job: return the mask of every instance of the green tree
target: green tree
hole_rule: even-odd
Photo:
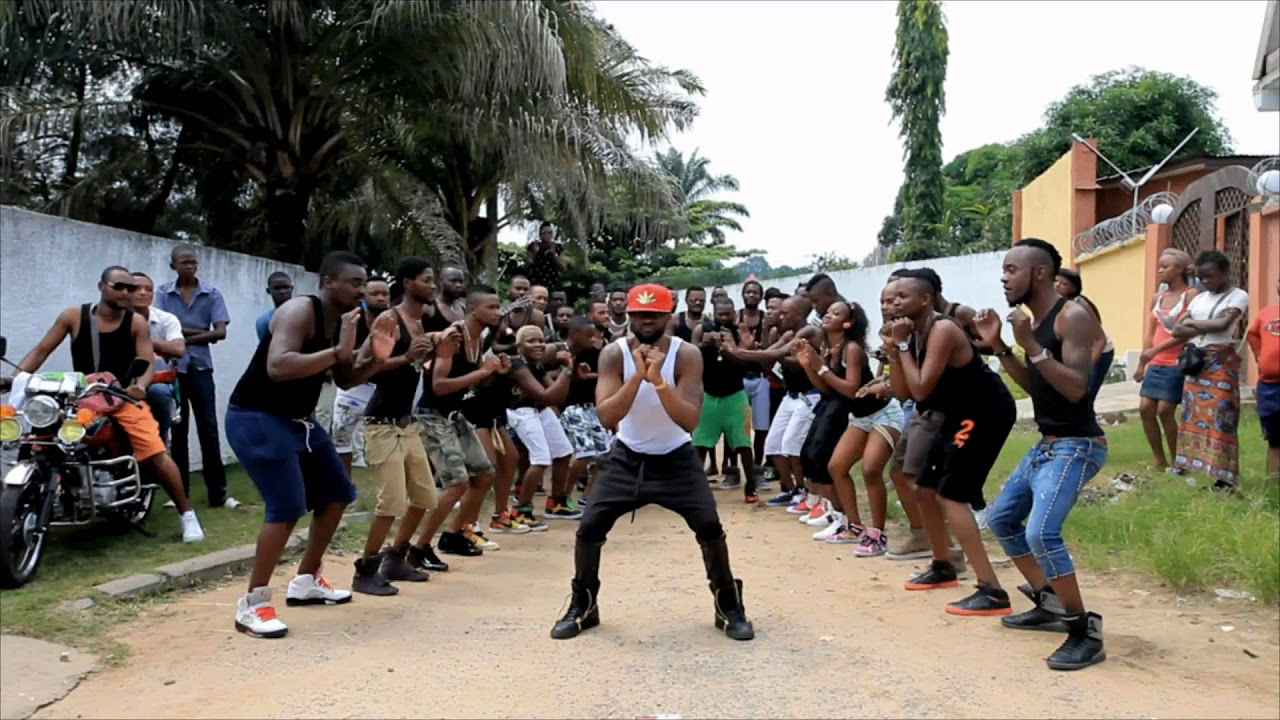
[[[894,71],[885,96],[893,116],[900,123],[900,135],[904,141],[904,180],[901,191],[901,241],[893,254],[895,259],[908,260],[935,256],[941,243],[938,229],[944,214],[944,184],[942,174],[942,143],[939,124],[945,109],[944,86],[948,54],[948,36],[940,4],[934,0],[899,0],[897,8],[898,21],[894,54]]]
[[[738,191],[739,181],[730,174],[714,175],[709,170],[710,159],[700,155],[696,149],[686,161],[682,152],[670,147],[665,153],[656,153],[655,158],[660,168],[674,180],[676,203],[676,220],[672,238],[678,245],[686,241],[697,245],[708,241],[721,244],[725,242],[725,230],[742,231],[737,218],[749,218],[749,210],[740,203],[714,199],[715,194],[725,191]]]
[[[1219,155],[1230,152],[1232,138],[1215,111],[1217,93],[1189,78],[1136,67],[1130,67],[1095,75],[1088,83],[1075,86],[1060,100],[1050,105],[1044,116],[1044,126],[1018,140],[1018,181],[1024,184],[1034,179],[1069,149],[1073,132],[1085,138],[1096,138],[1098,145],[1114,163],[1126,170],[1142,168],[1158,162],[1194,128],[1201,129],[1180,151],[1180,156]]]
[[[809,270],[814,273],[827,273],[845,270],[856,269],[860,267],[859,262],[832,251],[821,253],[812,254]]]

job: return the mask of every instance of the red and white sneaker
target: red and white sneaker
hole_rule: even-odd
[[[306,574],[299,575],[290,581],[287,591],[286,602],[287,606],[310,605],[330,605],[343,604],[351,601],[352,595],[350,591],[333,588],[318,572],[314,575]]]
[[[803,515],[807,515],[819,500],[819,496],[812,494],[797,494],[797,501],[791,504],[787,509],[788,513]]]
[[[259,587],[240,597],[237,602],[235,621],[235,629],[251,637],[260,638],[280,638],[285,636],[288,630],[287,626],[277,618],[275,609],[270,604],[272,591],[266,587]]]
[[[828,525],[830,522],[829,515],[834,512],[834,508],[830,502],[825,499],[820,499],[818,503],[812,506],[808,514],[800,516],[799,522],[812,526],[819,527]]]
[[[834,536],[844,529],[847,523],[847,519],[845,515],[837,511],[833,511],[830,516],[832,519],[825,529],[815,532],[811,537],[817,541],[824,541]]]

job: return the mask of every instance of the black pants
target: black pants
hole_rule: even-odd
[[[698,454],[690,443],[664,455],[649,455],[636,452],[616,440],[613,449],[603,461],[588,504],[577,530],[577,538],[588,543],[602,543],[619,517],[650,504],[655,504],[680,514],[702,544],[719,541],[723,533],[714,498]]]
[[[220,441],[216,409],[216,392],[212,370],[192,370],[178,375],[179,391],[181,398],[181,420],[172,428],[171,454],[179,470],[185,492],[190,498],[189,445],[189,423],[194,415],[202,457],[202,476],[208,491],[208,499],[211,506],[220,507],[226,497],[226,480],[224,467],[221,460]]]

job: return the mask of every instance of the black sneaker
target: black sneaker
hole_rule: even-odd
[[[1067,632],[1067,627],[1062,621],[1063,609],[1050,586],[1040,591],[1033,590],[1029,584],[1022,584],[1018,589],[1034,603],[1035,607],[1027,611],[1002,618],[1002,626],[1012,629],[1033,630],[1052,632]]]
[[[435,572],[448,572],[449,565],[441,560],[432,547],[412,545],[409,549],[407,558],[410,565],[415,568]]]
[[[446,532],[441,533],[437,546],[440,552],[467,557],[475,557],[483,554],[483,550],[475,545],[461,533]]]
[[[358,558],[354,563],[355,570],[352,585],[352,590],[359,593],[377,596],[390,596],[395,595],[399,592],[380,571],[380,567],[383,561],[383,555],[380,553],[375,555]]]
[[[1104,661],[1106,656],[1102,632],[1102,619],[1100,615],[1090,612],[1084,612],[1067,615],[1062,618],[1068,629],[1068,638],[1047,660],[1047,664],[1050,669],[1065,671],[1077,670]]]
[[[400,581],[411,582],[425,582],[429,580],[429,574],[425,571],[411,566],[407,559],[407,550],[398,551],[393,548],[386,548],[383,552],[383,560],[381,565],[380,572],[387,580],[394,582]]]
[[[905,590],[927,590],[958,586],[958,580],[954,566],[948,561],[933,560],[929,569],[910,578],[904,585]]]
[[[742,486],[740,475],[735,468],[730,468],[731,472],[726,472],[723,476],[723,481],[715,488],[721,490],[728,490],[738,488]]]
[[[984,581],[979,581],[973,594],[961,600],[950,603],[946,606],[946,612],[953,615],[972,616],[983,616],[1006,615],[1011,614],[1011,607],[1009,597],[1006,591],[1001,588],[992,586]]]

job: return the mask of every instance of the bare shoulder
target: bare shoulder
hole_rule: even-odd
[[[677,349],[677,364],[697,363],[688,367],[700,367],[702,363],[702,354],[691,342],[681,342]]]

